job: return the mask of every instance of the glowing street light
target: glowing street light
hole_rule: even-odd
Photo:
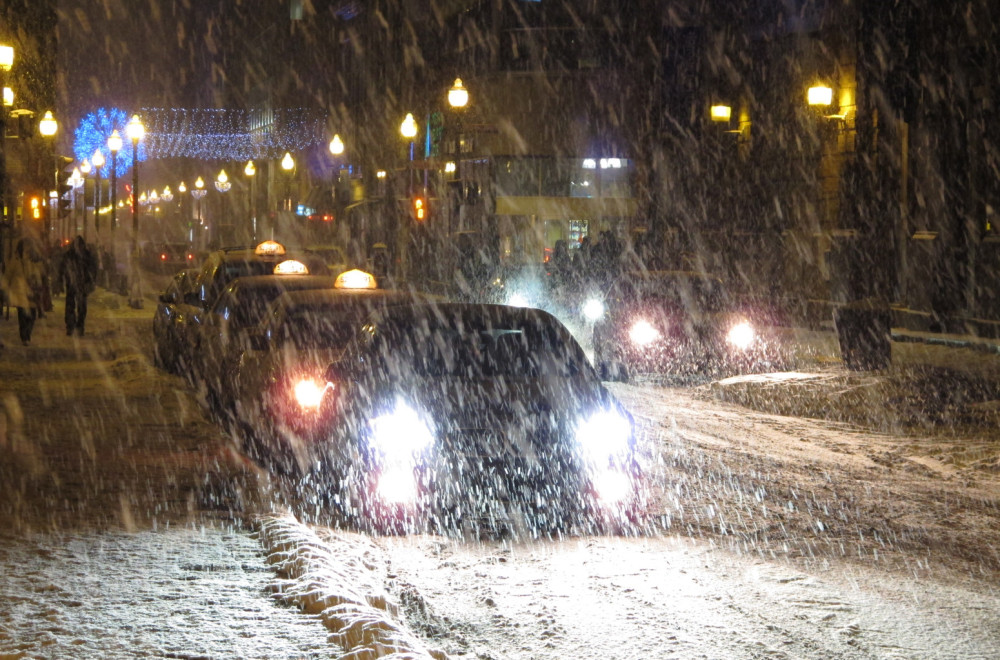
[[[332,155],[339,155],[343,154],[344,150],[344,144],[338,133],[337,135],[336,133],[329,144],[329,149]]]
[[[456,78],[452,88],[449,89],[447,96],[449,105],[454,108],[462,108],[467,105],[469,98],[468,90],[464,87],[460,78]]]

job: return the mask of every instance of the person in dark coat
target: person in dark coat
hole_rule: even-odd
[[[87,296],[95,289],[98,268],[96,258],[82,236],[77,235],[68,248],[60,264],[60,278],[65,288],[66,293],[65,322],[67,335],[83,335],[87,311]]]

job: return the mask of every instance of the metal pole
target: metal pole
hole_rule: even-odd
[[[138,138],[132,140],[133,150],[132,195],[132,247],[129,262],[130,285],[129,290],[129,306],[135,309],[141,309],[143,305],[142,301],[139,274],[138,236],[139,222],[139,203],[138,199],[139,177]]]

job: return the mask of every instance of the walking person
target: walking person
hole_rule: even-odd
[[[93,253],[86,244],[82,236],[77,235],[70,244],[61,262],[59,275],[66,292],[65,320],[66,334],[83,336],[87,311],[87,296],[96,288],[97,270],[97,262]]]
[[[19,336],[23,345],[29,346],[37,315],[42,286],[42,273],[37,261],[33,258],[31,245],[23,238],[17,241],[13,256],[8,263],[0,281],[6,293],[9,304],[17,309]]]

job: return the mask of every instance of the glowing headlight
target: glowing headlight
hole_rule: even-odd
[[[378,480],[377,493],[382,500],[391,504],[406,504],[414,501],[417,496],[417,486],[412,467],[395,467],[388,470],[383,471]]]
[[[526,297],[518,293],[514,293],[509,296],[508,305],[519,307],[531,307]]]
[[[415,410],[404,403],[398,402],[394,411],[388,414],[380,416],[371,421],[371,442],[385,459],[410,459],[416,454],[433,444],[433,434],[428,426]]]
[[[605,309],[603,303],[597,299],[590,299],[584,304],[583,312],[586,318],[591,321],[595,321],[603,316]]]
[[[646,320],[638,320],[631,328],[629,332],[629,336],[632,342],[640,346],[645,346],[655,341],[661,337],[661,333]]]
[[[615,411],[605,410],[594,414],[580,424],[576,431],[576,438],[585,459],[595,463],[606,463],[609,458],[624,456],[628,453],[631,433],[631,424],[627,418]]]
[[[726,341],[731,345],[741,350],[745,350],[751,346],[756,336],[753,328],[748,322],[745,321],[734,324],[727,334]]]
[[[326,390],[333,387],[332,383],[321,384],[313,378],[304,378],[295,383],[293,390],[295,399],[301,409],[315,409],[320,407]]]
[[[608,469],[596,472],[592,480],[599,501],[609,505],[618,504],[629,498],[634,490],[634,485],[629,475],[619,470]]]

